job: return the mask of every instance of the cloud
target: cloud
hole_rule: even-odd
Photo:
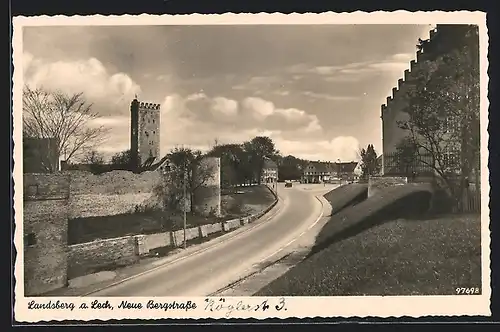
[[[355,137],[349,136],[340,136],[330,140],[320,140],[308,142],[282,139],[279,136],[275,138],[276,143],[282,153],[286,155],[290,154],[299,157],[312,160],[336,161],[339,159],[342,161],[353,161],[358,160],[359,142]]]
[[[316,93],[309,91],[303,91],[302,94],[309,97],[313,98],[330,100],[331,101],[349,101],[358,99],[357,97],[351,96],[335,96],[327,94]]]
[[[139,85],[128,75],[122,72],[110,73],[98,59],[94,58],[90,58],[82,60],[64,61],[57,61],[51,62],[36,58],[28,52],[23,55],[23,63],[24,83],[32,87],[42,87],[49,90],[59,90],[69,94],[78,93],[83,93],[87,101],[94,104],[94,110],[103,115],[119,114],[128,113],[128,104],[141,90]]]
[[[233,116],[237,115],[238,109],[238,102],[234,100],[223,97],[215,97],[213,100],[213,104],[212,109],[215,111],[227,116]]]

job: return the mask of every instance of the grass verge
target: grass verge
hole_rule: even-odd
[[[259,291],[256,295],[265,296],[335,296],[358,295],[453,295],[457,287],[481,287],[481,260],[480,215],[449,215],[419,220],[402,218],[379,225],[357,235],[335,243],[298,264],[287,273]]]
[[[431,187],[424,184],[412,184],[385,189],[380,195],[373,197],[333,215],[317,238],[315,247],[309,256],[285,274],[259,291],[256,295],[269,296],[287,295],[292,296],[375,295],[452,294],[456,287],[479,287],[481,282],[480,261],[480,215],[449,215],[438,218],[429,216],[425,213],[428,209],[431,197]]]

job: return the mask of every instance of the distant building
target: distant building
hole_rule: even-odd
[[[262,173],[261,182],[264,183],[273,183],[278,181],[278,165],[273,161],[269,159],[265,159],[264,162]]]
[[[59,171],[59,156],[57,139],[53,138],[23,138],[23,173],[51,173]]]
[[[131,168],[136,169],[149,166],[158,160],[160,151],[159,147],[160,141],[160,104],[140,102],[135,98],[131,103],[130,109],[131,115],[131,141],[130,145],[131,153]]]
[[[311,162],[305,167],[302,178],[302,182],[307,183],[324,183],[337,181],[342,180],[350,181],[356,179],[355,169],[358,164],[357,162],[339,162],[335,163],[331,162],[313,161],[315,162]]]

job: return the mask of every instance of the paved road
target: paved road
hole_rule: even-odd
[[[256,269],[259,264],[299,235],[319,218],[321,214],[321,204],[314,196],[329,189],[320,185],[297,185],[293,188],[285,188],[281,183],[278,187],[278,192],[282,200],[277,206],[278,212],[272,219],[262,223],[248,225],[251,229],[243,232],[214,246],[207,250],[200,253],[195,253],[179,261],[168,264],[146,274],[92,294],[91,296],[206,296],[245,276]]]

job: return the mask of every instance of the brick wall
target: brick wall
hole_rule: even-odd
[[[401,185],[407,184],[407,177],[396,177],[383,176],[379,177],[370,177],[368,183],[368,198],[378,194],[386,188]]]
[[[60,174],[23,174],[23,190],[24,194],[23,202],[24,268],[24,284],[26,296],[38,295],[65,286],[67,282],[67,231],[69,184],[69,176]]]

